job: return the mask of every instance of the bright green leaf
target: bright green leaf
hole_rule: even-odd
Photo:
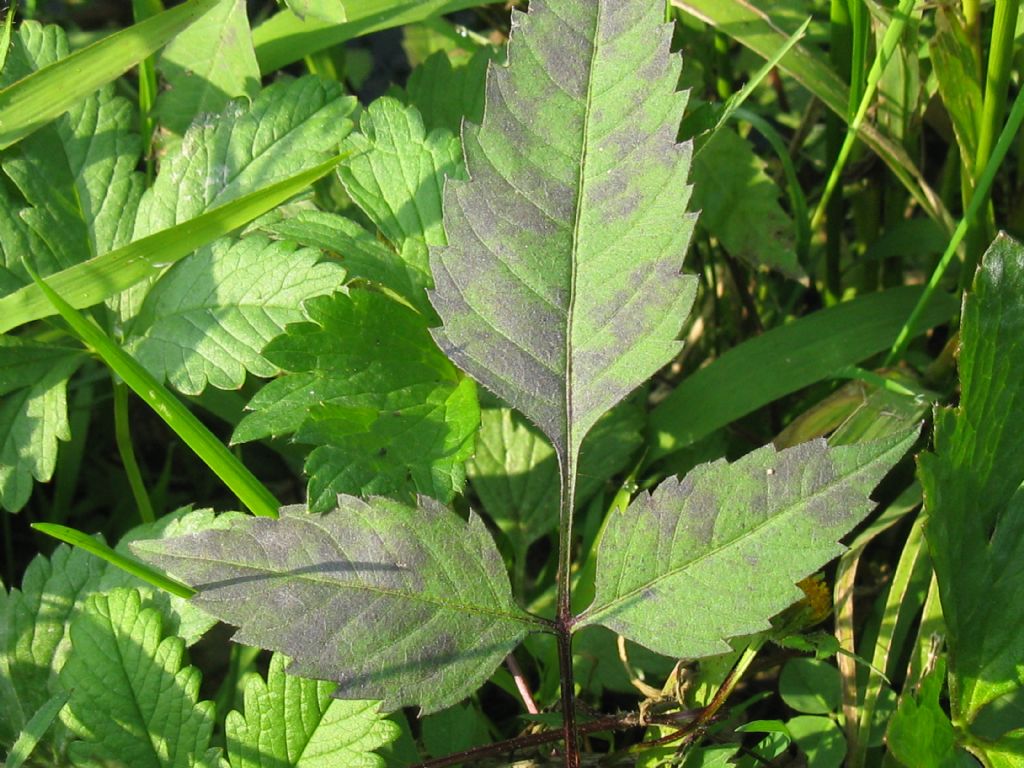
[[[366,501],[341,495],[336,511],[311,515],[302,507],[284,507],[278,520],[252,518],[235,522],[228,531],[212,531],[168,541],[135,543],[133,551],[198,589],[194,600],[202,609],[239,628],[235,640],[284,653],[294,659],[289,671],[298,675],[339,682],[339,696],[383,700],[385,709],[417,704],[429,713],[453,704],[481,685],[528,631],[542,629],[544,623],[523,612],[513,601],[505,567],[482,521],[472,514],[468,522],[427,498],[416,508],[378,497]]]
[[[235,443],[294,432],[296,441],[317,446],[307,457],[310,508],[321,512],[333,507],[337,493],[400,495],[410,499],[419,492],[448,502],[461,487],[464,479],[463,463],[472,452],[479,416],[474,383],[461,377],[434,344],[421,315],[381,294],[353,288],[349,293],[311,299],[305,307],[312,322],[291,325],[262,352],[266,359],[289,373],[265,386],[248,405],[250,411],[232,435]]]
[[[190,219],[258,188],[291,176],[300,169],[311,168],[334,154],[339,143],[352,127],[347,117],[354,107],[355,99],[344,96],[341,85],[310,76],[291,81],[280,81],[262,90],[250,105],[234,100],[221,114],[205,116],[190,127],[174,154],[164,159],[157,179],[143,197],[136,225],[136,236],[141,237]]]
[[[206,756],[213,727],[213,702],[198,702],[200,671],[194,667],[183,666],[184,644],[180,638],[163,636],[159,611],[143,606],[139,591],[120,588],[109,593],[92,595],[69,629],[74,650],[61,671],[61,682],[72,694],[62,715],[65,724],[83,740],[72,744],[72,759],[92,759],[130,765],[134,768],[189,767]]]
[[[779,695],[787,705],[798,712],[816,714],[825,714],[839,710],[841,695],[839,670],[833,665],[821,660],[799,657],[795,657],[786,662],[779,677]]]
[[[447,242],[442,224],[442,190],[446,178],[465,179],[458,137],[444,129],[436,129],[428,134],[418,111],[389,97],[374,100],[362,115],[358,131],[351,134],[342,145],[342,150],[351,152],[353,157],[339,168],[338,173],[349,195],[366,213],[390,242],[399,249],[407,239],[417,239],[429,245],[443,245]],[[429,272],[425,261],[417,266],[426,274],[424,282],[429,285]]]
[[[238,712],[229,712],[226,722],[227,753],[232,768],[383,768],[385,762],[373,751],[394,739],[400,730],[396,724],[381,717],[377,710],[377,703],[369,701],[343,701],[330,696],[336,684],[285,675],[286,658],[280,654],[273,654],[265,682],[257,673],[249,677],[244,685],[244,715]]]
[[[167,379],[178,391],[190,395],[200,395],[208,383],[220,389],[238,389],[243,385],[246,372],[268,378],[280,371],[259,352],[290,323],[303,320],[302,302],[313,296],[332,292],[340,285],[344,271],[334,262],[319,263],[320,253],[311,249],[296,249],[292,243],[271,241],[261,236],[251,236],[236,242],[221,240],[174,265],[149,292],[129,329],[126,349],[160,380]]]
[[[598,548],[595,602],[578,618],[577,627],[599,623],[657,652],[677,658],[699,658],[728,651],[726,639],[769,629],[768,619],[803,596],[795,584],[842,552],[839,540],[872,510],[868,494],[917,438],[917,431],[876,442],[832,448],[819,440],[778,452],[766,445],[729,465],[723,460],[697,467],[683,479],[667,479],[652,494],[640,494],[624,513],[613,515]]]
[[[69,378],[86,359],[82,350],[34,343],[9,337],[0,337],[0,472],[0,506],[11,512],[17,512],[28,502],[34,481],[49,482],[57,461],[58,440],[67,440],[71,437],[67,411],[66,392]]]
[[[396,293],[429,317],[433,317],[433,311],[428,302],[424,290],[430,283],[430,276],[422,268],[402,259],[400,255],[354,221],[337,214],[316,210],[300,210],[293,215],[265,218],[259,222],[260,228],[271,235],[296,241],[300,245],[319,248],[336,256],[346,270],[348,279],[361,279],[376,283]]]
[[[936,411],[935,452],[920,456],[920,471],[925,494],[926,533],[935,570],[948,635],[951,706],[954,725],[967,726],[987,703],[1024,686],[1024,637],[1018,629],[1024,624],[1024,481],[1024,379],[1020,376],[1024,363],[1024,247],[1002,234],[991,245],[964,301],[959,359],[961,391],[959,408]]]
[[[527,14],[515,12],[508,67],[490,66],[483,123],[463,126],[463,141],[470,181],[450,181],[445,185],[444,222],[450,246],[432,249],[431,262],[436,288],[430,297],[444,324],[434,335],[454,362],[541,428],[573,476],[583,437],[604,413],[670,360],[682,346],[676,337],[692,303],[696,281],[679,273],[696,217],[686,214],[691,147],[674,142],[687,97],[674,93],[682,61],[669,54],[672,27],[663,24],[664,9],[648,2],[615,0],[565,0],[555,9],[535,1]]]
[[[60,711],[67,702],[68,696],[67,692],[58,692],[47,701],[28,721],[10,750],[3,768],[20,768],[31,755],[46,733],[55,721]]]
[[[755,268],[766,267],[794,279],[802,277],[804,272],[796,257],[793,223],[779,204],[780,185],[767,175],[765,162],[756,155],[750,143],[728,128],[723,128],[703,145],[694,159],[693,175],[694,189],[692,207],[701,211],[700,225],[717,238],[728,253]],[[735,215],[741,209],[743,216]]]
[[[221,112],[231,98],[255,96],[260,87],[260,74],[254,51],[244,0],[221,0],[167,46],[158,59],[157,68],[168,86],[157,95],[154,112],[162,126],[175,134],[183,135],[193,119],[202,114]]]
[[[102,561],[83,551],[59,544],[49,559],[39,554],[30,562],[23,576],[21,589],[13,589],[5,597],[0,622],[0,672],[3,676],[4,706],[0,710],[0,732],[17,733],[60,687],[56,683],[56,675],[68,656],[70,647],[67,632],[68,625],[81,612],[83,597],[93,591],[104,567]]]

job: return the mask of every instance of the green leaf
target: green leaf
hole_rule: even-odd
[[[347,20],[346,10],[341,0],[286,0],[286,5],[300,19],[310,18],[333,24],[339,24]]]
[[[650,413],[649,427],[652,444],[650,458],[655,459],[682,448],[775,400],[828,377],[889,347],[923,291],[918,287],[906,287],[864,295],[773,329],[744,342],[689,376]],[[915,327],[915,334],[948,320],[956,313],[956,298],[939,293]]]
[[[901,698],[897,709],[890,720],[886,734],[886,743],[891,754],[903,765],[914,768],[954,768],[957,764],[955,753],[956,738],[953,726],[939,701],[944,685],[946,666],[944,660],[939,659],[936,668],[922,678],[917,695],[906,692]]]
[[[296,441],[317,446],[307,457],[310,508],[321,512],[331,508],[338,493],[395,494],[410,499],[418,492],[449,502],[465,480],[463,464],[472,452],[479,416],[474,383],[461,377],[432,341],[422,315],[378,293],[355,289],[346,294],[313,298],[305,306],[312,322],[292,324],[262,352],[267,359],[289,373],[263,387],[247,405],[252,412],[241,421],[232,438],[235,443],[294,432]]]
[[[98,89],[114,80],[154,52],[220,0],[191,0],[176,7],[156,15],[141,23],[112,34],[81,50],[32,74],[22,73],[21,79],[0,91],[0,149],[8,147],[49,122]]]
[[[463,118],[478,126],[482,120],[484,111],[485,81],[488,62],[495,58],[493,52],[486,48],[480,48],[464,64],[455,65],[444,51],[438,51],[430,56],[410,74],[407,86],[408,102],[418,109],[426,126],[430,129],[444,127],[457,136],[461,134],[461,127]]]
[[[1024,622],[1024,466],[1019,457],[1024,454],[1024,383],[1019,375],[1024,366],[1024,246],[1001,234],[986,252],[971,291],[964,300],[959,361],[961,392],[959,408],[936,411],[935,452],[920,456],[920,471],[925,494],[926,532],[937,579],[948,636],[951,706],[954,725],[966,727],[987,703],[1024,686],[1024,673],[1019,662],[1024,656],[1024,639],[1018,629]]]
[[[67,113],[22,141],[4,160],[3,167],[31,207],[21,212],[22,217],[46,245],[62,269],[118,247],[131,240],[134,215],[142,191],[143,175],[135,171],[141,152],[140,138],[131,130],[136,119],[130,102],[114,95],[114,85],[108,85],[72,106]],[[11,67],[17,72],[32,72],[68,56],[68,43],[64,30],[27,21],[19,29],[18,43],[11,55]],[[34,259],[33,252],[22,252],[17,257]]]
[[[370,218],[390,242],[400,249],[408,239],[417,239],[429,245],[443,245],[447,242],[442,224],[442,190],[446,178],[465,179],[459,139],[446,129],[436,129],[427,134],[419,112],[390,97],[383,97],[372,102],[361,117],[358,131],[351,134],[342,144],[342,150],[351,152],[353,158],[338,168],[338,173],[349,195]],[[416,266],[425,273],[424,284],[430,285],[429,271],[425,262]]]
[[[247,194],[189,220],[136,241],[116,250],[64,270],[47,279],[47,284],[66,300],[70,306],[81,309],[114,297],[148,279],[154,279],[168,266],[185,257],[198,248],[246,224],[302,191],[312,183],[333,170],[344,157],[339,155],[323,163]],[[39,285],[30,284],[0,299],[0,333],[4,333],[22,324],[59,313]],[[0,213],[0,235],[7,232],[10,219]],[[24,232],[14,230],[16,237],[24,242]],[[31,249],[35,254],[43,249]]]
[[[285,675],[286,658],[280,654],[273,654],[265,682],[257,673],[247,678],[244,688],[244,716],[236,710],[228,714],[225,726],[228,758],[232,768],[383,768],[384,760],[372,751],[394,740],[400,730],[396,724],[383,718],[377,711],[377,702],[345,701],[330,697],[336,684]]]
[[[301,245],[328,251],[342,263],[349,279],[362,279],[382,286],[398,295],[427,316],[434,316],[424,290],[429,285],[430,276],[420,268],[402,259],[400,255],[354,221],[337,214],[316,210],[300,210],[293,215],[277,217],[266,217],[259,222],[260,229],[274,236],[293,240]]]
[[[504,565],[482,521],[472,514],[468,523],[436,502],[422,498],[418,508],[377,497],[366,501],[340,495],[337,510],[321,515],[306,513],[304,507],[284,507],[277,521],[251,518],[234,522],[228,531],[212,531],[168,541],[135,543],[133,551],[197,588],[196,604],[221,619],[239,627],[235,640],[284,653],[293,658],[292,674],[339,682],[338,696],[382,700],[385,710],[418,703],[426,713],[454,704],[482,684],[528,631],[542,629],[545,623],[523,612],[514,603]]]
[[[221,240],[174,265],[149,292],[129,329],[126,349],[160,380],[167,379],[178,391],[190,395],[200,395],[208,383],[220,389],[239,389],[244,382],[246,372],[266,378],[277,374],[280,370],[259,353],[288,324],[305,319],[301,303],[313,296],[329,293],[340,285],[344,272],[335,262],[319,263],[320,253],[312,249],[296,249],[293,243],[271,241],[262,236],[251,236],[235,242]]]
[[[841,768],[846,757],[847,745],[843,732],[837,723],[828,717],[806,715],[792,718],[785,723],[791,737],[807,760],[807,765],[817,768]]]
[[[224,109],[232,97],[255,97],[260,87],[260,74],[254,51],[244,0],[221,0],[167,46],[158,59],[157,68],[167,85],[157,96],[154,109],[155,115],[163,127],[175,134],[183,135],[194,118],[204,113],[217,113]]]
[[[20,768],[30,756],[56,719],[60,711],[67,702],[68,696],[67,692],[60,692],[55,694],[32,716],[19,735],[12,747],[3,768]]]
[[[717,238],[728,253],[756,268],[767,267],[795,280],[805,275],[795,253],[793,222],[779,205],[780,186],[767,175],[765,162],[755,154],[752,145],[729,128],[717,131],[695,156],[693,170],[694,192],[692,206],[701,211],[700,225]],[[735,215],[741,209],[743,216]]]
[[[213,702],[198,702],[200,670],[183,666],[184,644],[180,638],[163,636],[159,611],[142,607],[142,597],[137,590],[117,589],[110,593],[90,595],[83,611],[71,625],[70,634],[75,651],[61,670],[61,682],[71,693],[62,717],[67,726],[84,741],[72,743],[71,754],[76,761],[87,759],[114,762],[140,768],[193,765],[206,756],[213,727]]]
[[[45,705],[49,698],[60,691],[56,676],[69,654],[68,625],[80,613],[84,596],[93,591],[104,567],[102,561],[83,551],[59,544],[49,559],[39,554],[30,562],[23,576],[21,589],[13,589],[5,597],[0,615],[0,671],[3,677],[4,705],[0,710],[0,732],[16,733],[22,729],[32,715]]]
[[[787,705],[798,712],[816,714],[825,714],[838,711],[841,701],[840,678],[838,668],[822,660],[798,657],[786,661],[779,678],[779,695]]]
[[[841,553],[840,539],[872,510],[868,494],[917,438],[917,431],[871,443],[829,448],[821,439],[778,452],[767,445],[730,464],[722,460],[694,468],[683,480],[667,479],[652,493],[639,495],[624,513],[613,515],[598,548],[595,602],[577,619],[576,628],[599,623],[657,652],[677,658],[699,658],[729,651],[726,639],[769,629],[768,619],[802,597],[796,583]]]
[[[338,144],[351,128],[351,121],[346,118],[355,106],[355,98],[344,96],[340,84],[308,76],[292,81],[279,81],[262,90],[252,102],[232,101],[221,114],[202,117],[189,128],[176,152],[163,160],[158,178],[143,197],[136,225],[136,236],[141,237],[190,219],[252,191],[293,175],[299,170],[311,168],[334,154]]]
[[[527,14],[515,12],[509,67],[490,67],[482,126],[464,125],[463,138],[470,181],[450,181],[445,185],[444,221],[450,245],[432,249],[431,262],[436,288],[430,297],[444,324],[434,335],[455,363],[530,419],[550,438],[569,477],[574,476],[581,442],[596,420],[678,353],[677,335],[694,298],[695,280],[679,273],[696,217],[686,214],[691,147],[674,143],[686,98],[674,92],[682,62],[669,54],[672,27],[662,24],[664,8],[637,0],[566,0],[555,9],[535,1]]]
[[[86,359],[83,350],[35,343],[5,336],[0,338],[0,462],[0,507],[15,513],[26,504],[31,494],[33,481],[49,482],[55,468],[59,440],[67,441],[71,437],[67,411],[66,394],[68,379]]]

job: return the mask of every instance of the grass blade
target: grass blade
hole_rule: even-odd
[[[33,273],[33,278],[43,293],[79,337],[102,357],[109,367],[152,408],[229,488],[254,515],[277,517],[278,501],[220,441],[176,398],[154,377],[133,358],[108,338],[96,324],[70,306],[50,287]]]
[[[0,149],[5,149],[65,112],[76,102],[120,76],[153,53],[216,4],[220,0],[190,0],[183,4],[105,38],[0,90]]]
[[[121,554],[100,541],[76,529],[61,525],[49,523],[32,523],[32,528],[59,540],[84,550],[162,590],[179,597],[190,598],[195,594],[195,590],[180,582],[166,576],[161,572],[136,559]]]
[[[319,165],[237,199],[188,221],[133,242],[126,246],[81,263],[48,277],[46,283],[72,307],[82,309],[101,302],[147,278],[158,275],[163,269],[204,245],[241,227],[292,197],[331,171],[347,156],[346,152]],[[5,333],[22,324],[58,313],[39,287],[33,284],[24,287],[0,299],[0,333]]]
[[[481,0],[365,0],[346,6],[347,21],[338,25],[310,18],[301,21],[292,11],[282,11],[253,30],[253,40],[261,72],[267,74],[300,60],[306,55],[370,33],[407,24],[415,23],[431,17],[449,13],[481,4]]]

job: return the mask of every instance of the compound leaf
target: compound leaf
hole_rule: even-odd
[[[179,637],[163,637],[160,612],[153,608],[143,607],[141,593],[131,589],[117,589],[107,594],[92,594],[69,629],[74,650],[61,671],[61,681],[71,694],[61,719],[82,741],[72,743],[71,753],[74,760],[94,759],[141,768],[189,767],[206,757],[214,722],[213,702],[198,702],[200,672],[194,667],[183,667],[184,643]]]
[[[233,101],[219,114],[202,116],[189,128],[177,150],[165,158],[153,186],[143,196],[136,223],[136,238],[141,237],[193,218],[204,212],[327,160],[353,124],[346,118],[355,106],[354,97],[345,97],[340,84],[308,76],[292,81],[279,81],[262,90],[250,104],[242,100]]]
[[[11,512],[19,511],[28,501],[34,481],[49,482],[56,464],[59,439],[67,441],[70,437],[66,398],[68,379],[86,359],[83,350],[35,343],[5,336],[0,338],[0,455],[0,506]]]
[[[601,624],[657,652],[676,658],[699,658],[729,651],[726,639],[767,629],[768,619],[802,597],[795,584],[843,551],[838,541],[873,509],[868,494],[916,439],[917,431],[870,443],[830,448],[820,439],[779,452],[767,445],[728,465],[724,459],[697,467],[683,479],[667,479],[652,493],[640,494],[623,513],[613,514],[598,548],[595,601],[579,618],[576,627]]]
[[[423,317],[408,307],[372,291],[353,289],[347,294],[312,298],[305,307],[312,322],[292,324],[263,351],[264,356],[289,374],[270,382],[249,401],[250,413],[239,423],[232,440],[238,442],[291,433],[297,442],[317,446],[307,457],[310,508],[319,512],[333,507],[337,493],[396,495],[409,499],[419,492],[448,502],[463,485],[465,461],[472,452],[475,433],[480,421],[474,382],[462,377],[431,340]]]
[[[1024,638],[1018,629],[1024,621],[1024,480],[1024,384],[1020,375],[1024,362],[1024,246],[1001,234],[986,252],[971,291],[964,299],[959,362],[961,393],[959,408],[936,411],[935,452],[920,456],[920,471],[925,494],[926,532],[937,579],[948,636],[951,710],[955,726],[969,726],[985,705],[1024,686]]]
[[[4,705],[0,710],[0,732],[18,732],[32,715],[42,707],[51,695],[60,691],[55,677],[68,655],[67,627],[80,612],[85,595],[93,590],[104,568],[102,561],[83,551],[60,544],[49,558],[39,555],[31,561],[24,574],[21,589],[13,589],[5,597],[0,622],[0,671],[3,676]]]
[[[436,129],[427,134],[419,111],[388,96],[373,101],[360,118],[359,131],[352,133],[342,145],[342,151],[352,151],[352,159],[339,167],[338,172],[347,192],[371,219],[390,242],[400,248],[407,239],[417,239],[429,245],[442,245],[447,242],[442,224],[442,188],[446,177],[464,178],[462,158],[458,138],[448,130]],[[429,282],[429,271],[425,260],[420,266]]]
[[[175,134],[182,135],[194,118],[203,113],[217,113],[224,109],[231,98],[256,96],[260,86],[260,71],[256,59],[244,0],[222,0],[201,16],[166,46],[158,58],[157,67],[167,85],[157,96],[154,111],[162,126]]]
[[[462,133],[470,181],[448,180],[444,195],[444,223],[450,245],[431,249],[431,265],[436,287],[430,298],[444,325],[434,335],[454,362],[540,427],[552,442],[564,467],[574,468],[583,438],[600,416],[672,358],[681,347],[676,338],[694,297],[695,280],[679,274],[695,217],[686,214],[691,147],[674,142],[687,98],[674,92],[682,63],[670,54],[671,27],[663,24],[663,8],[643,0],[567,0],[556,4],[535,0],[527,13],[515,12],[508,67],[490,66],[482,126],[466,123]]]
[[[383,768],[384,761],[374,750],[392,741],[399,734],[399,726],[379,715],[377,701],[344,701],[330,696],[335,684],[285,674],[286,658],[278,653],[271,657],[266,682],[256,673],[247,678],[244,688],[244,716],[236,711],[228,714],[226,722],[227,753],[231,768],[332,768],[339,765],[348,768]]]
[[[281,370],[259,353],[271,339],[282,333],[287,324],[305,319],[301,304],[310,297],[331,292],[340,285],[345,270],[333,262],[320,262],[320,252],[312,249],[296,249],[293,243],[273,241],[261,236],[251,236],[238,241],[220,240],[173,265],[148,293],[132,325],[126,348],[159,379],[167,379],[178,391],[190,395],[200,395],[208,383],[220,389],[240,389],[247,373],[268,378]]]
[[[132,549],[145,560],[175,575],[199,591],[193,599],[202,609],[239,628],[235,640],[284,653],[294,659],[289,671],[297,675],[338,682],[337,697],[382,700],[385,709],[417,704],[429,712],[454,704],[482,684],[527,632],[544,626],[514,603],[503,562],[483,522],[473,514],[467,522],[433,500],[421,498],[418,508],[375,496],[367,501],[340,495],[336,509],[323,515],[307,513],[304,507],[284,507],[278,520],[250,518],[232,523],[229,529],[157,542],[137,542]]]
[[[20,214],[37,236],[44,241],[62,269],[126,244],[131,239],[134,216],[142,192],[143,176],[135,170],[141,153],[141,140],[131,131],[136,119],[130,101],[115,95],[112,83],[73,106],[68,112],[21,141],[3,162],[4,170],[30,205]],[[69,45],[63,29],[27,21],[22,24],[11,58],[12,72],[5,77],[22,76],[66,57]]]

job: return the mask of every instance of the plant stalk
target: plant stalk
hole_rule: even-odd
[[[561,500],[559,522],[559,548],[557,572],[557,589],[555,625],[557,641],[561,694],[561,703],[563,711],[564,765],[568,768],[580,768],[580,759],[575,714],[575,700],[571,645],[572,641],[571,632],[573,617],[571,606],[571,561],[573,516],[575,503],[577,451],[570,444],[566,457],[560,457],[561,481]]]
[[[134,454],[129,423],[127,387],[122,382],[114,382],[114,401],[115,439],[125,472],[141,519],[143,523],[153,522],[155,518],[152,505],[145,487],[139,467]]]

